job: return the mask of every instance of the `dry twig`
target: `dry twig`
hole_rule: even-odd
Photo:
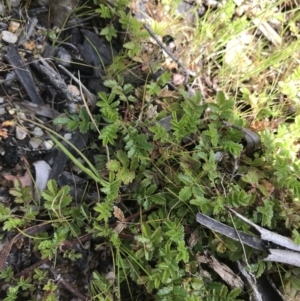
[[[168,56],[174,60],[185,72],[186,74],[185,83],[187,83],[189,76],[194,76],[194,73],[190,70],[185,67],[179,60],[178,58],[173,55],[170,51],[157,37],[152,30],[149,25],[145,23],[146,24],[143,24],[144,27],[149,33],[156,42],[162,49],[162,50],[166,52]]]

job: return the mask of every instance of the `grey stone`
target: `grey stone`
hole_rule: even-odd
[[[17,37],[16,35],[8,31],[4,30],[3,32],[2,30],[2,40],[8,43],[14,44],[16,43],[18,38]]]

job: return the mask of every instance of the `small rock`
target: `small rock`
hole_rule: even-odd
[[[218,1],[214,0],[206,0],[206,5],[209,7],[216,7],[220,6],[220,3]]]
[[[3,16],[5,12],[5,7],[2,2],[1,4],[0,2],[0,15],[2,15]]]
[[[2,97],[0,97],[0,104],[3,104],[4,102],[4,98]]]
[[[30,145],[32,149],[36,149],[42,144],[42,140],[41,140],[37,138],[34,138],[29,141],[29,145]]]
[[[41,146],[43,146],[41,147],[45,150],[49,150],[53,148],[54,144],[55,143],[51,140],[46,140],[48,141],[44,141]]]
[[[1,30],[6,30],[8,27],[7,23],[3,22],[0,22],[0,30],[3,31]],[[1,11],[1,3],[0,5],[0,13]]]
[[[71,102],[67,104],[68,109],[71,114],[79,113],[80,109],[80,108],[79,104],[74,102]]]
[[[17,112],[17,117],[20,119],[25,120],[27,118],[24,112]]]
[[[42,191],[46,188],[47,182],[49,178],[49,173],[50,175],[51,168],[49,164],[43,160],[40,160],[33,163],[33,164],[35,168],[35,177],[36,175],[35,181],[35,185],[37,189],[36,194],[37,197],[40,196]]]
[[[184,76],[181,74],[174,74],[173,77],[173,82],[175,86],[177,86],[182,85],[185,81],[185,76]]]
[[[3,187],[1,187],[0,190],[0,202],[3,203],[8,203],[11,199],[8,193],[7,194],[7,190]]]
[[[49,2],[51,1],[47,0],[38,0],[38,4],[41,6],[45,6],[49,5]]]
[[[71,140],[72,136],[72,134],[70,133],[66,133],[65,135],[64,133],[64,138],[67,140]]]
[[[10,109],[9,108],[8,113],[11,115],[15,115],[16,111],[16,109],[14,108]]]
[[[8,29],[10,32],[15,33],[20,27],[20,23],[19,23],[15,21],[10,21]]]
[[[60,47],[57,54],[57,58],[59,59],[59,63],[65,67],[69,67],[71,66],[71,62],[72,58],[70,54],[65,48],[61,47]]]
[[[9,31],[4,30],[3,32],[2,30],[2,40],[8,43],[12,43],[12,44],[16,43],[18,38],[17,37],[17,36]]]
[[[5,108],[2,108],[1,106],[0,111],[0,115],[4,115],[6,112]]]
[[[20,5],[20,0],[10,0],[10,3],[11,7],[19,7]]]
[[[18,126],[16,126],[16,137],[18,140],[22,140],[26,138],[25,137],[27,136],[27,130],[22,127]]]
[[[72,93],[72,94],[76,96],[80,96],[80,92],[78,88],[76,87],[78,86],[72,85],[68,85],[67,87],[68,91]]]
[[[39,127],[35,127],[33,131],[33,134],[38,137],[40,137],[44,135],[44,134],[41,128]]]
[[[36,48],[36,45],[34,41],[26,41],[23,45],[24,49],[32,51]]]
[[[5,80],[3,84],[7,87],[10,87],[15,80],[16,80],[16,76],[15,72],[11,71],[13,72],[9,72],[5,77]]]

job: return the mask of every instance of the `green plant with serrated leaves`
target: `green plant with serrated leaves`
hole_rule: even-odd
[[[23,187],[20,181],[21,180],[16,179],[15,181],[14,179],[14,187],[9,190],[9,193],[15,197],[14,200],[17,203],[24,203],[24,205],[29,204],[32,200],[33,199],[32,194],[32,188],[29,186],[27,186]]]
[[[182,31],[185,20],[178,15],[177,7],[180,1],[161,1],[162,9],[169,7],[162,21],[152,20],[151,27],[159,39],[168,33],[180,41],[176,48],[188,48],[180,58],[188,68],[197,68],[195,78],[189,77],[189,86],[174,87],[172,77],[181,72],[179,68],[173,73],[165,71],[155,80],[149,76],[141,86],[129,83],[123,72],[141,62],[143,70],[146,66],[142,60],[145,44],[154,43],[139,21],[126,12],[127,0],[105,5],[98,0],[97,12],[106,23],[100,34],[113,43],[119,33],[115,22],[106,22],[114,17],[119,23],[124,43],[121,52],[107,69],[104,81],[107,91],[99,93],[96,109],[91,115],[85,107],[76,115],[64,114],[56,122],[67,126],[67,130],[78,130],[89,135],[89,145],[81,151],[74,147],[72,153],[64,146],[69,143],[52,131],[47,130],[60,150],[82,171],[80,175],[88,181],[87,193],[96,192],[91,199],[83,197],[79,203],[71,200],[69,186],[58,187],[52,179],[43,193],[42,217],[49,216],[51,220],[51,231],[41,233],[34,242],[34,248],[44,257],[54,261],[62,243],[88,235],[92,238],[91,256],[104,248],[112,258],[107,275],[97,269],[91,270],[90,298],[102,300],[120,299],[167,300],[239,300],[244,297],[245,291],[228,286],[212,269],[197,261],[198,255],[203,256],[208,252],[224,263],[247,259],[249,271],[257,277],[268,271],[279,272],[281,280],[278,284],[295,296],[299,289],[299,270],[257,260],[261,254],[238,242],[209,230],[196,223],[195,216],[199,211],[238,230],[251,233],[250,226],[228,212],[227,207],[232,207],[253,222],[275,232],[279,229],[299,243],[300,218],[299,151],[300,127],[297,87],[300,71],[293,59],[300,43],[297,39],[286,37],[276,47],[267,41],[249,16],[236,17],[236,4],[232,0],[217,8],[210,9],[200,18],[196,18],[194,26],[186,26],[189,32]],[[11,208],[0,204],[1,220],[6,230],[23,229],[21,218],[14,215],[10,209],[18,209],[30,223],[35,223],[37,208],[28,209],[29,197],[21,187],[13,187],[15,202],[21,207]],[[277,14],[271,18],[270,11],[279,8],[278,4],[264,4],[263,21],[274,25],[274,17],[286,31],[291,26],[295,37],[299,34],[294,13],[277,10]],[[229,65],[224,56],[235,49],[230,43],[243,44],[246,38],[244,52],[252,63],[246,68],[240,68],[233,63]],[[257,133],[263,145],[250,154],[246,150],[251,142],[243,129]],[[58,289],[46,280],[42,282],[43,273],[35,272],[36,280],[48,291],[51,300]],[[68,250],[64,256],[76,263],[81,254]],[[14,299],[22,290],[14,284],[10,294]],[[286,109],[291,107],[294,111],[287,123]],[[8,270],[2,274],[12,278]],[[115,213],[116,206],[122,214]]]
[[[103,92],[99,92],[99,95],[100,101],[96,103],[98,104],[96,105],[100,107],[101,116],[104,120],[105,121],[111,123],[111,122],[115,122],[117,121],[119,116],[118,113],[118,107],[120,103],[118,100],[115,100],[115,96],[116,96],[113,92],[109,95]]]
[[[138,158],[140,162],[144,165],[149,163],[148,156],[149,158],[149,152],[153,149],[153,145],[149,141],[148,142],[149,138],[146,134],[143,134],[139,133],[137,129],[132,127],[129,127],[124,138],[125,145],[125,149],[127,152],[128,158],[134,158],[132,157]]]
[[[90,119],[89,115],[86,108],[81,108],[78,115],[76,114],[67,114],[64,116],[60,116],[56,118],[53,120],[54,124],[59,125],[66,125],[69,131],[73,131],[77,129],[81,131],[79,132],[85,133],[89,130],[94,129],[93,123]],[[98,124],[99,122],[99,116],[93,116],[93,117]]]
[[[57,183],[53,180],[49,180],[47,184],[47,190],[42,191],[42,195],[45,200],[45,205],[44,203],[45,208],[54,213],[60,218],[70,214],[70,209],[68,205],[72,202],[72,198],[69,194],[70,190],[70,186],[64,186],[59,189]]]

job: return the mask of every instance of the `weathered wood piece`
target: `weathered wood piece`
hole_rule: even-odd
[[[262,240],[273,243],[284,248],[295,251],[300,252],[300,245],[296,244],[293,240],[289,238],[273,232],[263,228],[257,225],[243,216],[232,209],[228,208],[229,211],[245,222],[250,225],[254,228],[259,232]],[[300,254],[299,252],[299,256],[300,258]]]
[[[38,105],[27,101],[23,101],[23,102],[18,103],[17,102],[16,107],[20,107],[21,110],[24,110],[34,114],[38,116],[46,117],[52,120],[53,119],[59,116],[60,114],[59,112],[45,105]]]
[[[214,231],[224,235],[232,239],[237,241],[241,241],[244,244],[261,251],[265,251],[265,248],[263,247],[262,240],[260,239],[233,228],[215,220],[213,218],[209,217],[206,215],[201,213],[197,213],[196,217],[196,221],[202,225]]]
[[[9,44],[7,50],[6,58],[9,63],[13,68],[15,73],[17,76],[18,80],[24,88],[32,102],[36,104],[43,104],[43,102],[38,93],[36,89],[34,81],[30,71],[27,65],[25,65],[15,46],[13,44]]]
[[[53,179],[57,180],[58,178],[63,172],[66,164],[69,159],[65,153],[61,150],[59,150],[55,153],[53,153],[54,157],[53,159],[54,163],[52,168],[50,172],[49,179]],[[76,148],[80,150],[83,149],[86,145],[87,140],[88,136],[80,133],[77,131],[72,132],[72,137],[70,141]],[[72,154],[76,154],[76,153],[73,148],[68,145],[67,144],[67,148]]]

